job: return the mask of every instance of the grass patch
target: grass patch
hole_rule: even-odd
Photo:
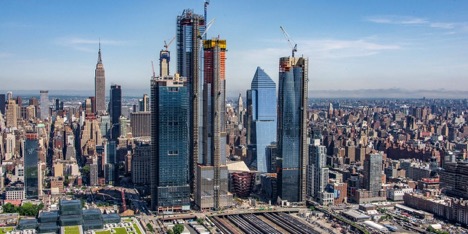
[[[97,231],[94,233],[99,234],[111,234],[111,231]]]
[[[0,234],[4,234],[8,232],[13,230],[15,228],[11,227],[7,227],[3,228],[0,228]]]
[[[139,229],[137,224],[133,223],[133,226],[136,231],[137,234],[142,234],[140,229]]]
[[[119,227],[121,228],[116,228],[112,229],[114,230],[116,234],[127,234],[127,232],[125,228]]]
[[[65,227],[65,234],[81,234],[80,231],[79,227],[77,226],[72,226],[70,227]]]

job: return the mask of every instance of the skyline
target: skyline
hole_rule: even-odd
[[[430,90],[441,89],[467,91],[465,79],[468,72],[468,53],[464,49],[468,44],[468,18],[463,11],[468,6],[466,2],[425,1],[413,1],[409,4],[402,1],[387,3],[367,1],[340,4],[302,1],[286,1],[273,6],[266,1],[252,2],[231,2],[211,1],[208,7],[208,20],[217,19],[208,33],[208,39],[219,36],[227,40],[226,86],[228,96],[235,96],[240,92],[244,96],[258,65],[278,83],[278,58],[290,55],[291,49],[278,26],[283,26],[299,47],[296,55],[309,57],[309,88],[311,92],[321,90],[398,89],[419,90]],[[188,7],[198,14],[203,14],[203,1],[195,1],[163,2],[140,1],[135,3],[102,1],[97,3],[88,1],[78,3],[53,1],[45,3],[38,1],[16,2],[0,2],[0,29],[4,32],[0,37],[0,76],[2,90],[66,90],[93,91],[95,65],[100,37],[103,62],[106,68],[106,96],[111,84],[121,84],[124,96],[127,90],[145,90],[149,93],[152,60],[156,62],[165,40],[169,41],[175,34],[175,17]],[[176,71],[176,44],[171,44],[171,71]]]

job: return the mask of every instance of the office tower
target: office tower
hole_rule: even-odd
[[[110,138],[114,140],[118,140],[117,139],[120,135],[120,130],[119,121],[122,111],[121,103],[122,99],[122,95],[121,86],[119,85],[112,85],[111,88],[110,93],[110,97],[109,110],[111,121],[111,131]]]
[[[90,166],[90,186],[97,186],[98,184],[98,165],[96,161],[93,161],[92,165],[91,163]]]
[[[114,141],[109,141],[107,144],[106,151],[105,156],[106,154],[106,161],[104,161],[108,164],[115,164],[117,161],[117,143]]]
[[[159,72],[160,77],[168,76],[170,73],[170,66],[169,68],[170,60],[170,51],[169,51],[166,46],[166,49],[160,51],[160,59],[159,57],[160,64],[159,62],[160,68],[160,74]]]
[[[306,119],[307,115],[308,85],[308,62],[307,58],[299,57],[281,57],[279,63],[279,79],[278,102],[278,128],[277,132],[278,146],[278,153],[281,160],[281,166],[278,178],[278,193],[282,200],[286,200],[290,202],[304,202],[306,198],[306,173],[307,157],[308,153]]]
[[[195,195],[196,184],[197,178],[196,180],[197,163],[199,163],[202,156],[201,148],[202,140],[202,88],[203,84],[200,76],[201,68],[200,60],[201,54],[200,48],[201,38],[198,37],[204,33],[206,24],[204,17],[200,15],[194,14],[192,10],[186,8],[181,15],[177,17],[176,35],[177,51],[177,71],[180,75],[188,79],[189,94],[191,102],[190,107],[190,118],[189,122],[190,132],[190,171],[189,175],[193,177],[190,178],[191,190]]]
[[[85,101],[85,113],[88,115],[92,113],[95,113],[93,112],[92,111],[92,100],[89,98],[88,97]]]
[[[315,137],[309,146],[309,164],[307,170],[307,196],[313,200],[318,202],[323,205],[333,204],[333,194],[325,191],[329,178],[329,170],[326,166],[326,161],[327,157],[326,152],[326,147],[320,144],[320,139]]]
[[[146,94],[144,94],[142,99],[139,100],[139,111],[142,112],[148,112],[150,109],[150,103],[149,96]]]
[[[13,94],[10,90],[8,93],[7,91],[6,97],[7,97],[6,101],[8,102],[8,101],[13,99]]]
[[[226,125],[225,114],[226,110],[225,95],[225,70],[226,48],[226,40],[216,39],[203,41],[204,55],[204,75],[203,98],[203,119],[202,164],[197,167],[197,186],[195,196],[195,203],[201,209],[212,208],[216,210],[232,205],[232,195],[228,191],[228,174],[226,164]]]
[[[364,162],[364,183],[365,189],[371,192],[371,196],[374,197],[378,197],[382,186],[382,155],[379,153],[372,153],[366,157],[366,159]]]
[[[56,111],[60,110],[60,100],[59,99],[55,99],[55,111]]]
[[[247,105],[249,109],[249,118],[248,122],[250,131],[248,136],[249,148],[250,153],[256,162],[258,172],[268,172],[269,168],[266,156],[266,147],[270,145],[271,143],[276,141],[277,129],[276,131],[277,125],[276,85],[272,79],[258,66],[251,84],[251,89],[247,91]]]
[[[22,97],[21,96],[17,96],[16,98],[16,102],[20,108],[22,105]]]
[[[151,163],[147,163],[151,161],[151,146],[148,142],[142,141],[138,142],[136,142],[135,152],[132,158],[132,182],[135,184],[139,184],[150,185],[150,179]]]
[[[130,121],[132,133],[133,138],[134,137],[139,137],[150,136],[151,132],[151,127],[150,123],[151,119],[151,112],[135,112],[130,114]]]
[[[102,61],[100,44],[99,42],[99,46],[98,57],[95,72],[95,96],[94,94],[95,100],[95,109],[98,114],[102,114],[106,111],[105,90],[105,72],[104,67]]]
[[[17,127],[18,111],[17,112],[18,106],[15,101],[15,100],[10,99],[8,102],[6,113],[6,127]]]
[[[444,170],[440,170],[440,182],[444,184],[445,188],[447,194],[454,197],[466,199],[468,198],[468,164],[464,162],[458,162],[452,161],[454,162],[446,162],[444,166]]]
[[[108,115],[102,115],[98,118],[100,118],[100,126],[102,137],[109,138],[111,126],[110,116]]]
[[[24,147],[25,151],[24,156],[24,179],[25,195],[27,199],[38,198],[39,179],[39,175],[38,165],[39,161],[38,150],[39,147],[38,134],[29,132],[26,134],[26,138]]]
[[[276,163],[278,154],[277,153],[277,147],[276,142],[273,143],[265,147],[265,154],[267,162],[267,172],[270,173],[276,173],[277,169],[277,165]]]
[[[119,119],[120,132],[120,136],[126,137],[128,133],[131,133],[131,127],[130,120],[123,116],[122,115]]]
[[[91,113],[97,113],[96,108],[96,102],[95,97],[89,97],[91,104]]]
[[[5,115],[6,111],[6,95],[4,94],[0,94],[0,113],[3,115]]]
[[[168,76],[155,78],[151,80],[151,139],[152,145],[151,172],[151,208],[158,211],[169,210],[190,210],[189,162],[189,112],[190,108],[188,84],[185,77],[180,77],[176,74],[174,77]]]
[[[105,176],[104,174],[105,179],[105,183],[109,185],[114,185],[115,183],[116,176],[115,165],[113,164],[105,164],[104,172]]]
[[[48,91],[46,90],[41,90],[40,93],[40,111],[41,109],[40,115],[41,113],[40,118],[43,119],[48,119],[49,117],[49,108],[50,102],[48,96]]]

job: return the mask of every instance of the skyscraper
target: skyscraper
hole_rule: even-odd
[[[152,149],[151,164],[151,206],[153,210],[161,211],[169,209],[171,210],[190,210],[189,162],[189,91],[185,77],[180,77],[176,74],[173,78],[172,76],[158,77],[151,80],[151,145]]]
[[[3,115],[5,115],[6,111],[6,95],[4,94],[0,94],[0,113]]]
[[[102,62],[101,51],[100,42],[99,45],[98,58],[95,71],[95,96],[94,94],[95,100],[95,111],[100,114],[101,114],[106,111],[105,92],[105,72],[104,67]]]
[[[46,90],[41,90],[40,93],[40,114],[41,114],[40,118],[43,119],[48,119],[49,117],[49,108],[50,102],[48,96],[48,91]]]
[[[308,150],[307,141],[307,130],[306,126],[308,91],[308,62],[307,58],[299,57],[281,57],[279,63],[279,79],[278,102],[278,137],[278,154],[281,159],[278,180],[278,193],[282,200],[286,200],[290,202],[304,202],[306,198],[306,170]]]
[[[200,209],[212,208],[218,209],[232,205],[232,195],[228,191],[228,174],[226,164],[226,144],[225,103],[225,70],[226,48],[226,40],[216,39],[203,41],[204,55],[204,70],[203,103],[203,137],[202,164],[197,167],[197,186],[195,196],[195,202]]]
[[[139,111],[142,112],[148,112],[150,109],[150,103],[149,96],[146,94],[144,94],[142,99],[139,100]]]
[[[247,104],[249,111],[248,129],[250,130],[248,134],[249,150],[253,157],[254,161],[256,164],[257,171],[262,172],[269,172],[268,167],[269,168],[266,156],[266,147],[276,140],[277,131],[276,130],[277,124],[276,85],[272,79],[258,66],[251,84],[251,89],[247,91]]]
[[[38,198],[38,189],[39,185],[38,181],[39,177],[38,173],[39,173],[38,167],[39,159],[38,152],[39,144],[38,137],[37,133],[33,132],[28,132],[30,133],[26,133],[25,147],[24,160],[24,171],[25,197],[28,199],[34,198]]]
[[[190,171],[191,179],[190,177],[191,190],[195,195],[197,186],[195,184],[197,180],[196,176],[197,166],[202,156],[201,146],[202,142],[202,127],[203,123],[202,118],[203,115],[202,110],[203,106],[202,95],[203,82],[200,78],[201,66],[200,62],[201,58],[200,44],[201,40],[200,36],[204,33],[206,24],[203,16],[195,14],[192,10],[186,8],[181,15],[177,17],[176,39],[177,47],[177,71],[181,76],[186,77],[188,81],[190,106],[190,118],[189,122],[190,132]]]
[[[6,127],[17,127],[17,121],[18,117],[17,112],[18,114],[18,108],[19,108],[15,101],[16,100],[10,99],[8,102],[6,113]]]
[[[326,166],[327,155],[326,154],[326,147],[321,144],[321,134],[319,135],[314,137],[314,138],[309,146],[309,164],[307,170],[307,196],[323,205],[333,204],[333,193],[326,192],[326,187],[328,183],[329,177],[329,170]]]
[[[120,135],[120,129],[119,120],[122,113],[122,104],[121,106],[122,98],[122,93],[121,86],[119,85],[115,85],[115,84],[111,86],[110,95],[109,111],[111,120],[111,139],[113,140],[117,140],[117,139]]]
[[[366,157],[366,159],[364,162],[364,178],[365,184],[364,182],[365,189],[369,190],[371,193],[372,197],[378,197],[382,186],[382,155],[379,153],[372,153]]]

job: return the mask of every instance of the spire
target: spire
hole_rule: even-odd
[[[98,59],[97,63],[100,64],[102,64],[101,52],[101,48],[100,37],[99,39],[99,48],[98,55]]]

